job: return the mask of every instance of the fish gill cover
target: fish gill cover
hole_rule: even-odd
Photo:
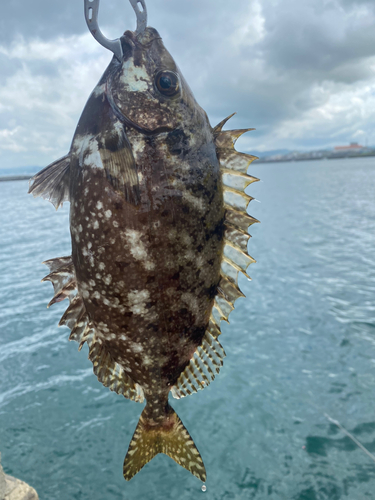
[[[76,129],[69,153],[31,178],[29,193],[50,200],[57,209],[65,200],[70,202],[71,255],[45,261],[51,272],[43,280],[52,282],[55,294],[49,305],[69,297],[69,306],[59,322],[72,330],[69,339],[77,341],[80,349],[87,342],[95,376],[109,389],[134,401],[146,403],[125,458],[123,472],[128,481],[158,453],[165,453],[201,480],[206,481],[206,471],[200,454],[188,432],[168,401],[169,392],[176,398],[187,396],[209,385],[220,370],[226,353],[218,340],[221,320],[227,320],[236,300],[243,295],[238,286],[239,271],[244,274],[254,259],[247,254],[248,226],[258,221],[247,214],[247,207],[252,198],[245,193],[246,187],[257,179],[247,174],[248,165],[257,157],[237,152],[234,147],[237,138],[250,129],[224,131],[223,127],[232,114],[213,129],[155,28],[147,27],[147,13],[144,0],[130,0],[137,15],[136,32],[127,31],[119,39],[110,41],[103,36],[97,24],[99,0],[85,1],[86,19],[90,30],[99,42],[115,54],[87,102]]]

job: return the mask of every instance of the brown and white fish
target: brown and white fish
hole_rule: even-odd
[[[105,386],[129,399],[146,403],[125,458],[123,472],[128,481],[158,453],[165,453],[204,482],[207,477],[203,461],[192,439],[168,401],[169,393],[179,399],[209,385],[221,368],[225,354],[219,340],[221,320],[227,320],[236,300],[243,295],[238,286],[238,274],[255,261],[247,254],[248,226],[258,221],[247,214],[247,206],[252,198],[244,193],[246,187],[257,179],[247,175],[247,167],[256,157],[234,151],[234,142],[245,130],[222,131],[227,118],[213,129],[155,28],[139,26],[136,32],[126,31],[113,50],[115,55],[89,99],[80,118],[69,153],[34,176],[30,188],[31,194],[49,199],[57,208],[65,201],[70,201],[71,256],[45,261],[51,273],[43,279],[52,282],[55,294],[49,305],[69,297],[70,305],[59,322],[71,329],[70,339],[79,342],[79,350],[87,342],[94,373]]]

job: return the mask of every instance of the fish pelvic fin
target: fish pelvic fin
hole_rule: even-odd
[[[123,470],[124,478],[128,481],[133,477],[150,461],[159,453],[163,453],[167,455],[180,465],[186,469],[203,482],[206,480],[206,471],[200,454],[187,430],[178,416],[171,406],[167,403],[165,410],[165,416],[160,422],[156,422],[150,416],[150,410],[148,404],[143,410],[125,458]]]
[[[35,198],[39,196],[51,202],[57,210],[61,205],[62,207],[64,201],[69,201],[70,164],[70,154],[65,156],[54,162],[39,172],[30,179],[29,189],[28,193],[32,193]]]

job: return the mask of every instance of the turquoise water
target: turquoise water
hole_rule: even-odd
[[[98,382],[92,371],[85,346],[79,354],[76,343],[68,342],[68,330],[56,326],[67,304],[63,302],[47,310],[46,305],[52,296],[52,285],[39,281],[47,272],[42,260],[69,254],[68,205],[56,212],[50,203],[27,196],[27,181],[0,183],[0,450],[5,471],[27,481],[37,489],[41,500],[196,499],[213,499],[358,500],[375,498],[375,463],[329,420],[324,413],[337,420],[375,455],[375,198],[375,160],[368,159],[253,165],[251,172],[263,180],[247,190],[262,203],[252,202],[249,212],[263,222],[252,227],[249,250],[258,263],[250,267],[251,284],[244,278],[241,285],[248,298],[239,300],[221,339],[228,355],[221,373],[211,386],[188,398],[171,402],[202,453],[208,475],[206,493],[201,492],[201,483],[167,457],[160,454],[128,484],[122,478],[123,460],[143,406],[113,394]]]

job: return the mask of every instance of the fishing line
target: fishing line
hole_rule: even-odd
[[[363,451],[375,462],[375,456],[368,450],[350,433],[336,420],[331,417],[326,413],[324,413],[324,415],[331,423],[335,425],[345,434]]]
[[[342,425],[339,421],[333,418],[325,411],[321,407],[314,403],[310,400],[305,400],[305,402],[309,404],[322,414],[328,421],[335,425],[365,453],[371,460],[375,462],[375,456],[361,443],[348,431]]]

